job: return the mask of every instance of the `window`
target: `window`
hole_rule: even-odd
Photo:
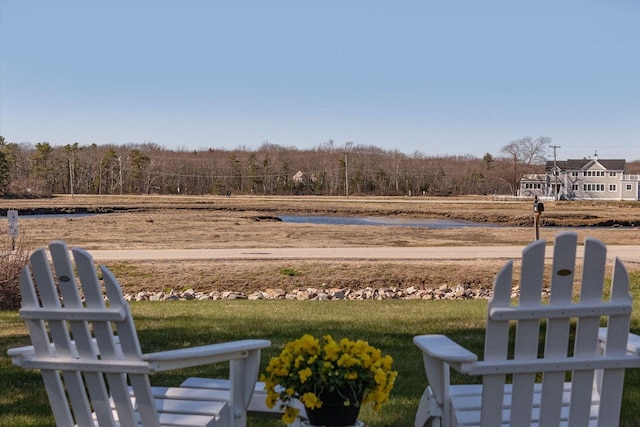
[[[610,172],[609,175],[611,177],[615,177],[617,176],[617,172]]]
[[[590,171],[585,171],[583,172],[583,176],[593,177],[600,176],[605,176],[605,172],[603,171],[594,171],[588,170]]]
[[[616,191],[616,184],[609,184],[609,191],[614,192]]]
[[[576,171],[572,171],[571,173],[571,177],[572,176],[576,177],[580,174]]]
[[[604,184],[584,184],[583,187],[583,191],[598,192],[604,191]]]
[[[577,184],[572,184],[572,191],[578,191],[579,189],[579,185]]]
[[[626,189],[627,191],[631,191],[632,189],[632,185],[630,184],[626,184]]]

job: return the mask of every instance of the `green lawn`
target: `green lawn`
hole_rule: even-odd
[[[328,333],[337,338],[365,339],[394,358],[394,367],[399,373],[390,401],[378,413],[366,408],[359,417],[367,427],[391,427],[412,426],[417,405],[426,383],[421,355],[412,342],[413,335],[443,332],[473,351],[481,355],[484,335],[485,300],[467,301],[430,301],[408,300],[364,301],[233,301],[144,302],[131,304],[144,353],[243,338],[265,338],[272,341],[272,347],[262,353],[262,368],[271,356],[278,354],[286,342],[307,333],[319,336]],[[7,348],[29,344],[26,328],[15,312],[0,313],[1,328],[0,333],[0,426],[52,426],[53,421],[39,374],[18,369],[12,365],[6,355]],[[640,426],[640,371],[627,371],[623,405],[622,426]],[[226,375],[223,369],[214,367],[201,367],[188,370],[157,374],[151,378],[154,385],[176,385],[188,376],[202,376],[213,377]],[[280,421],[249,419],[249,426],[281,426]],[[637,303],[632,327],[635,332],[640,332],[640,311]],[[453,381],[468,381],[471,379],[455,376]]]

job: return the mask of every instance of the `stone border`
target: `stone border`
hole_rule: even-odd
[[[141,291],[134,295],[130,294],[125,295],[126,301],[159,301],[182,300],[376,300],[399,299],[442,300],[485,299],[491,298],[492,291],[479,288],[474,288],[470,285],[460,284],[453,288],[443,285],[438,288],[430,289],[418,289],[411,287],[404,289],[383,287],[378,289],[369,287],[357,290],[338,288],[327,289],[309,288],[304,289],[300,288],[289,291],[281,289],[267,289],[263,291],[257,291],[248,295],[242,292],[232,291],[213,291],[208,293],[200,292],[190,289],[180,292],[172,290],[168,292],[153,292]],[[519,287],[515,286],[512,291],[512,298],[517,298],[519,294]],[[542,293],[543,298],[550,296],[546,288]]]

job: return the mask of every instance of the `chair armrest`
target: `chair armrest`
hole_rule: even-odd
[[[35,355],[35,350],[33,346],[25,346],[21,347],[12,348],[8,349],[7,354],[12,359],[12,363],[17,366],[21,366],[21,361],[26,358],[31,357]]]
[[[477,361],[477,356],[445,336],[436,334],[415,336],[412,341],[422,352],[423,360],[429,386],[424,393],[419,406],[419,417],[425,421],[433,416],[442,416],[441,407],[449,400],[450,366],[463,373],[469,366],[473,366]]]
[[[467,363],[474,363],[478,360],[476,355],[444,335],[422,335],[413,337],[414,344],[419,348],[429,357],[440,360],[451,365],[457,365]]]
[[[261,349],[271,346],[270,340],[240,340],[196,347],[143,354],[142,358],[148,363],[152,372],[190,367],[229,361],[230,369],[230,389],[231,407],[236,408],[233,418],[241,418],[248,407],[252,397],[258,375]]]
[[[198,366],[221,362],[247,358],[253,353],[258,352],[263,348],[269,347],[272,344],[267,340],[241,340],[202,346],[151,353],[143,354],[142,359],[148,362],[154,372]]]
[[[635,355],[640,355],[640,336],[635,334],[629,333],[628,335],[627,348],[627,353]],[[603,348],[607,341],[607,328],[602,326],[599,330],[599,336],[598,336],[601,348]]]

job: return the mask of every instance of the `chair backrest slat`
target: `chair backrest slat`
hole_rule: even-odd
[[[76,280],[68,249],[65,243],[60,241],[51,242],[49,247],[63,298],[65,308],[104,310],[105,305],[103,300],[93,302],[96,298],[87,298],[87,294],[92,296],[100,290],[99,282],[91,259],[79,263],[76,258],[76,269],[79,275],[87,303],[86,308],[83,303]],[[84,359],[97,360],[99,355],[104,361],[104,353],[100,344],[100,336],[106,336],[108,340],[113,341],[114,337],[108,320],[90,320],[85,317],[81,322],[71,321],[69,322],[80,357]],[[109,402],[109,388],[105,382],[105,375],[97,372],[84,372],[85,382],[92,408],[100,425],[111,425],[116,423]],[[91,328],[95,334],[97,347],[94,343]],[[93,275],[87,273],[88,269],[93,271]],[[87,262],[92,263],[91,267],[87,267]],[[121,377],[121,374],[108,374]]]
[[[577,235],[565,234],[558,237],[555,242],[550,286],[551,292],[549,305],[554,306],[564,306],[572,302],[575,271],[575,264],[577,245]],[[565,372],[544,372],[543,377],[543,390],[541,400],[540,425],[560,425],[565,376]],[[552,318],[548,321],[545,335],[551,339],[545,339],[544,357],[552,359],[567,357],[570,332],[570,318]]]
[[[505,374],[499,375],[486,375],[483,379],[483,389],[481,415],[482,420],[489,425],[500,425],[502,421],[502,397],[505,380]],[[509,339],[509,321],[504,321],[487,322],[484,356],[485,360],[505,360],[508,351]],[[494,292],[489,303],[489,307],[510,307],[510,301],[513,267],[513,262],[509,261],[499,272],[494,281]]]
[[[59,372],[55,370],[42,370],[41,372],[47,395],[49,399],[56,424],[62,426],[74,424],[72,413],[66,397],[64,386]],[[26,323],[34,350],[37,355],[43,355],[48,356],[52,350],[46,324],[43,320],[35,319],[26,319]],[[20,279],[20,287],[22,298],[22,307],[32,309],[40,307],[36,291],[32,278],[30,269],[26,266],[22,271]]]
[[[606,258],[606,249],[603,243],[590,239],[586,239],[584,249],[584,259],[580,290],[580,301],[576,304],[602,302],[603,283],[604,279]],[[577,319],[575,343],[573,352],[575,356],[586,357],[594,355],[598,352],[598,335],[600,323],[600,316],[582,316]],[[582,369],[571,372],[573,385],[571,399],[576,402],[586,402],[590,401],[593,390],[595,371]],[[569,418],[573,425],[587,425],[591,416],[586,405],[576,405],[571,405]]]
[[[521,268],[520,297],[518,309],[534,308],[540,306],[544,267],[544,245],[529,246],[523,255],[523,262]],[[534,388],[536,377],[535,372],[514,374],[512,379],[513,387],[513,394],[519,398],[512,400],[510,423],[513,427],[521,426],[530,426],[533,402]],[[540,326],[539,319],[534,317],[530,319],[524,319],[517,322],[514,343],[514,359],[521,360],[536,360],[538,351],[538,340],[531,338],[539,336]]]
[[[144,426],[159,426],[158,418],[153,396],[151,390],[149,378],[145,375],[131,374],[129,379],[135,395],[139,415]],[[117,330],[120,341],[120,348],[122,352],[122,357],[126,360],[141,360],[142,354],[140,345],[132,316],[128,315],[123,321],[115,322],[115,326]],[[123,296],[119,283],[110,270],[105,268],[101,268],[104,284],[111,307],[119,309],[129,307]],[[124,399],[125,390],[119,390],[119,397],[114,394],[114,399],[120,398]],[[85,251],[77,249],[78,254]]]
[[[600,395],[601,399],[600,412],[599,414],[600,426],[605,427],[607,420],[613,419],[617,420],[620,416],[620,403],[622,396],[623,389],[620,385],[624,383],[624,369],[607,369],[602,374]],[[625,354],[627,350],[628,332],[630,325],[630,316],[622,315],[616,315],[609,318],[607,333],[607,341],[603,354],[612,356]],[[628,289],[629,283],[629,278],[626,270],[618,258],[614,262],[611,291],[611,302],[626,302],[632,305],[632,299]]]

